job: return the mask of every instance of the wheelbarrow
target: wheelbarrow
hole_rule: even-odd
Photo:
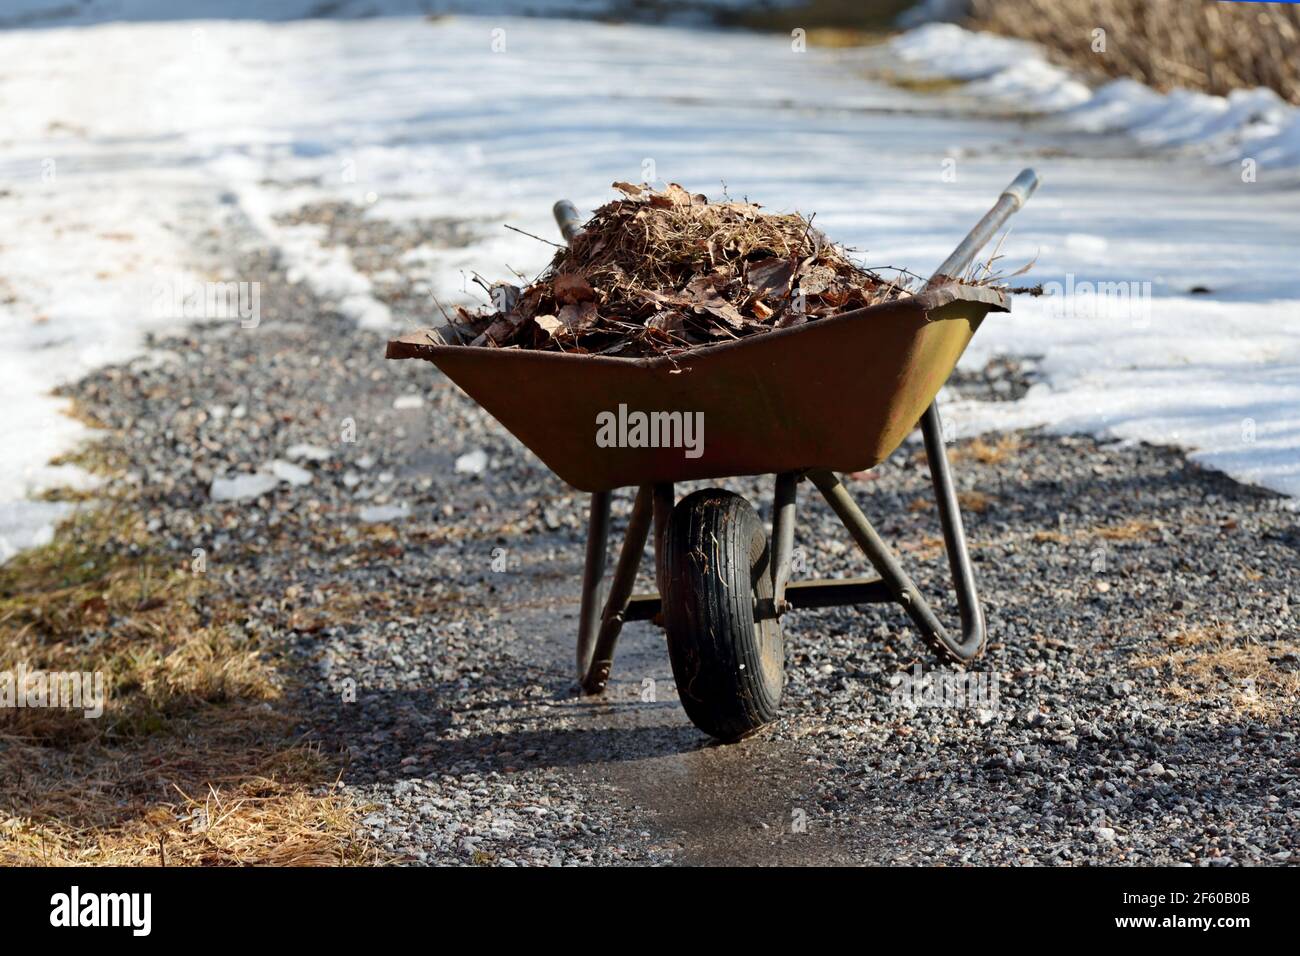
[[[978,252],[1035,190],[1038,177],[1025,169],[916,295],[672,356],[630,358],[450,345],[434,330],[415,332],[388,342],[386,357],[430,360],[566,482],[591,495],[577,642],[577,678],[586,694],[607,689],[620,629],[627,621],[652,621],[664,629],[679,698],[690,720],[705,733],[728,742],[745,736],[776,718],[784,686],[783,616],[796,609],[880,603],[900,604],[926,644],[947,662],[968,662],[984,648],[985,626],[934,399],[987,313],[1010,310],[1003,292],[960,282]],[[835,473],[865,471],[887,459],[919,421],[960,615],[960,634],[946,628]],[[875,575],[829,580],[791,580],[798,483],[806,478],[821,493],[874,568]],[[636,412],[668,429],[692,416],[707,429],[693,451],[664,442],[597,442],[598,425],[632,421]],[[750,503],[733,492],[711,487],[676,500],[676,482],[775,474],[771,538]],[[637,487],[622,547],[602,607],[613,490]],[[658,593],[633,595],[633,585],[652,526]],[[554,213],[567,241],[582,229],[575,207],[561,200]]]

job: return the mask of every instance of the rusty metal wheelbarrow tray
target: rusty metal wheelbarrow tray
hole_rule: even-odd
[[[671,356],[638,359],[440,344],[427,331],[408,334],[389,343],[386,357],[430,360],[571,486],[590,493],[627,486],[817,469],[850,472],[866,470],[887,458],[922,418],[988,311],[1008,311],[1004,296],[992,288],[948,283],[913,296],[788,328]],[[703,429],[697,457],[688,457],[682,447],[598,447],[598,416],[618,413],[621,405],[626,412],[695,414]]]

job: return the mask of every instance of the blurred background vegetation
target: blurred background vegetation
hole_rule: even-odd
[[[932,12],[970,27],[1042,43],[1055,60],[1100,78],[1130,77],[1163,91],[1178,87],[1223,95],[1240,88],[1269,87],[1291,102],[1300,104],[1300,4],[1225,2],[1221,0],[927,0],[810,0],[787,8],[735,14],[729,20],[738,25],[774,30],[807,29],[809,43],[839,45],[869,43],[897,28],[899,15]],[[1097,29],[1105,30],[1104,49],[1097,49]]]

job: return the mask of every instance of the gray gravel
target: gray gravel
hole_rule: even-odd
[[[677,704],[661,635],[648,624],[628,625],[605,699],[575,697],[571,663],[585,503],[428,364],[383,361],[384,336],[359,330],[286,277],[271,254],[227,263],[239,277],[263,282],[261,327],[214,322],[156,342],[153,356],[98,373],[68,390],[113,428],[157,535],[183,560],[204,547],[212,574],[247,608],[246,627],[283,650],[307,730],[340,758],[345,786],[370,807],[363,823],[396,859],[418,863],[529,865],[612,863],[1275,864],[1300,859],[1296,686],[1300,531],[1283,500],[1198,468],[1172,449],[1022,432],[1000,455],[995,439],[954,445],[969,527],[992,640],[974,672],[996,682],[997,700],[981,706],[908,708],[890,700],[900,675],[934,665],[894,607],[800,612],[786,619],[788,682],[783,720],[752,739],[716,747],[690,725]],[[852,488],[930,594],[942,594],[945,573],[920,445],[909,444]],[[798,541],[804,575],[862,574],[865,563],[805,484]],[[473,224],[361,225],[355,208],[307,209],[345,245],[446,243],[473,230]],[[243,502],[212,502],[212,479],[250,473],[279,458],[311,473]],[[960,394],[1013,399],[1033,380],[1033,363],[1007,358],[954,380]],[[431,324],[432,304],[402,288],[384,293],[405,324]],[[768,515],[766,482],[731,481]],[[488,462],[480,474],[457,473],[456,460],[482,450]],[[392,258],[371,256],[359,268],[396,268]]]

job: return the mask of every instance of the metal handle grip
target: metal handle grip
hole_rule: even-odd
[[[1030,168],[1021,171],[1002,193],[998,201],[971,231],[954,251],[935,272],[930,281],[932,285],[945,280],[958,279],[963,275],[979,252],[1002,225],[1027,202],[1039,184],[1037,174]]]
[[[560,200],[553,205],[553,213],[564,239],[569,243],[581,230],[581,218],[575,206],[569,200]]]
[[[1039,184],[1038,176],[1033,169],[1028,168],[1021,171],[1003,193],[1003,196],[1009,196],[1015,199],[1017,203],[1017,210],[1025,204],[1037,189]]]

